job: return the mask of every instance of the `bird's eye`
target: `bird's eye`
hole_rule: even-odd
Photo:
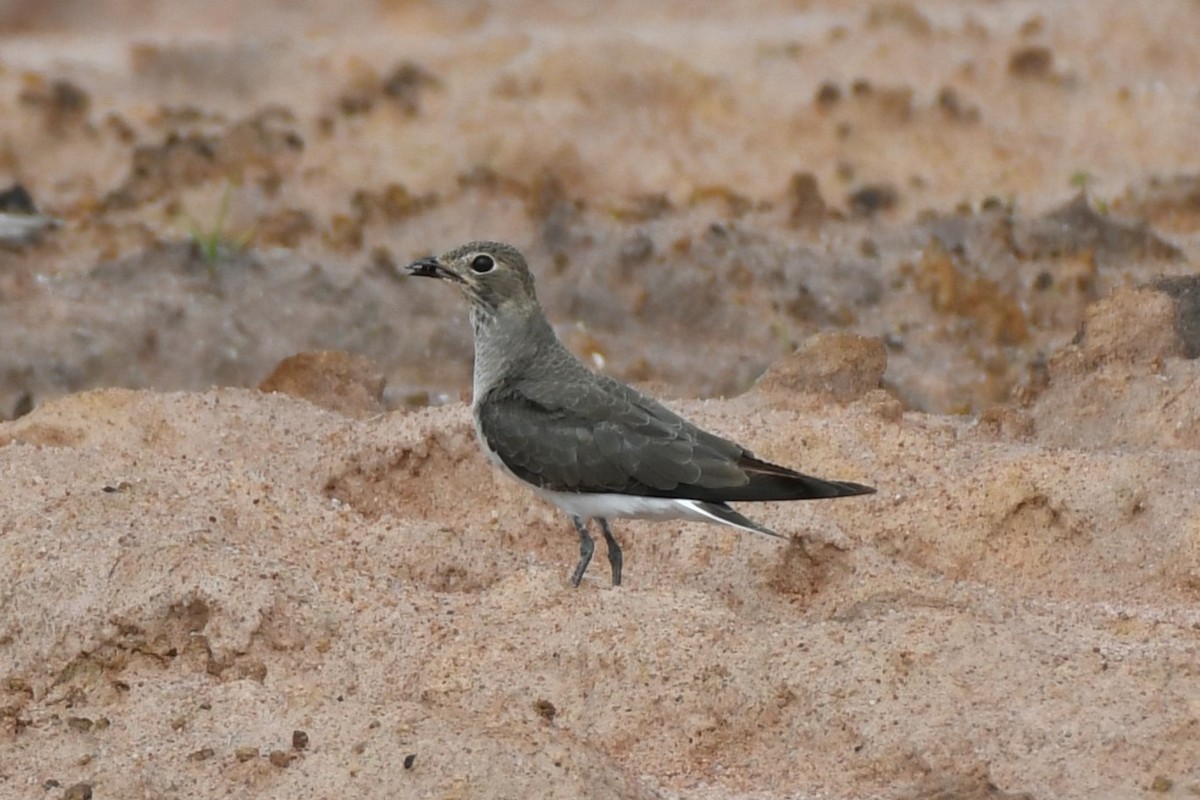
[[[481,254],[474,257],[470,265],[473,272],[480,274],[490,272],[495,266],[494,259],[490,256],[485,254]]]

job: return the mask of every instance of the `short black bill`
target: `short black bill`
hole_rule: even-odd
[[[427,257],[418,260],[409,265],[408,270],[411,275],[426,277],[438,278],[455,277],[443,268],[435,257]]]

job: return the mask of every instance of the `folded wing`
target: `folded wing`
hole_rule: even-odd
[[[737,444],[698,429],[662,405],[617,382],[603,379],[554,386],[553,397],[536,385],[516,383],[495,387],[477,408],[480,430],[489,447],[515,475],[539,487],[560,491],[588,493],[618,493],[713,502],[826,498],[869,493],[875,490],[860,484],[822,480],[762,461]]]

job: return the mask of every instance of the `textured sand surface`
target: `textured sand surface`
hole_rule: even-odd
[[[0,248],[0,798],[864,798],[962,800],[1189,797],[1200,793],[1200,230],[1200,14],[1195,2],[748,3],[732,20],[723,4],[616,4],[588,12],[568,3],[205,4],[75,1],[0,5],[0,183],[21,183],[58,226]],[[481,237],[509,240],[529,253],[544,305],[564,341],[596,368],[651,388],[684,413],[775,461],[880,488],[870,499],[742,507],[789,542],[684,523],[616,522],[626,553],[625,586],[609,588],[602,558],[577,591],[567,584],[578,546],[567,520],[487,465],[469,423],[470,333],[462,301],[444,286],[396,277],[407,259]]]

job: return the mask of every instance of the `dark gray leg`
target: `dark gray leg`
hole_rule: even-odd
[[[571,516],[572,521],[580,538],[580,559],[571,577],[571,582],[576,588],[580,583],[593,555],[594,549],[594,542],[589,533],[583,518],[576,516]]]
[[[608,558],[610,562],[613,586],[621,585],[621,574],[623,562],[623,556],[621,548],[611,531],[607,520],[603,518],[597,518],[606,541]]]

